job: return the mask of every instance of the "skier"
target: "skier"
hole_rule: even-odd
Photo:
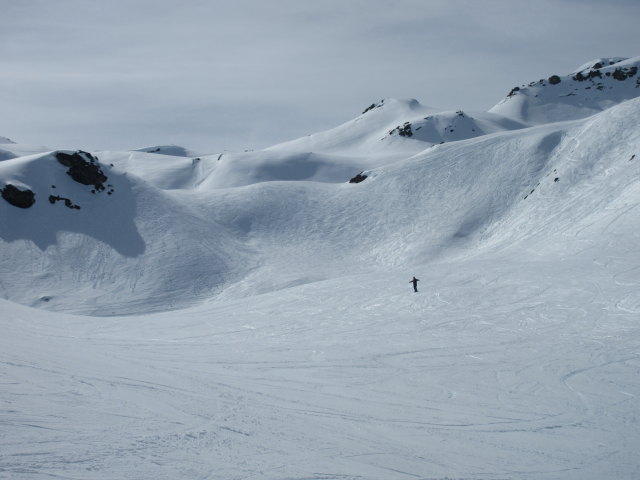
[[[419,279],[418,279],[414,276],[412,280],[408,283],[413,283],[414,292],[418,292],[417,285],[417,284],[419,281]]]

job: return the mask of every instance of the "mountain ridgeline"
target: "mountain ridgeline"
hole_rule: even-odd
[[[639,204],[640,96],[639,58],[597,58],[565,76],[550,72],[541,79],[514,88],[489,112],[438,111],[413,100],[385,99],[371,104],[357,117],[335,128],[256,151],[199,154],[178,146],[158,146],[123,152],[50,151],[45,147],[27,146],[0,136],[0,242],[2,278],[0,293],[7,299],[32,307],[94,315],[113,315],[175,309],[215,299],[246,297],[350,274],[390,268],[410,268],[432,262],[459,261],[512,247],[560,258],[578,247],[568,237],[608,248],[610,234],[633,234],[607,227],[620,208],[634,216],[630,206]]]

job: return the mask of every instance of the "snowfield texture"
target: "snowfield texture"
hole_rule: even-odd
[[[516,89],[489,112],[438,112],[413,100],[384,99],[340,127],[258,151],[201,155],[173,145],[122,152],[82,152],[85,172],[102,172],[104,184],[83,183],[61,153],[0,138],[0,293],[0,479],[367,479],[635,479],[640,468],[640,328],[640,181],[640,86],[637,58],[596,59],[569,75],[556,76]],[[32,197],[36,202],[25,208],[10,203]],[[420,280],[416,294],[408,282],[414,274]],[[361,183],[348,183],[359,173],[366,177]]]

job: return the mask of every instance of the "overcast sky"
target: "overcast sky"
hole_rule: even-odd
[[[605,56],[640,56],[638,38],[639,0],[153,0],[0,0],[0,134],[20,143],[43,144],[54,148],[127,149],[166,144],[179,144],[204,153],[259,148],[333,127],[358,115],[366,106],[384,97],[415,98],[424,104],[445,109],[486,110],[502,99],[513,86],[557,74],[567,74],[589,60]]]

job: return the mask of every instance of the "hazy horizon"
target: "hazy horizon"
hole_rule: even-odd
[[[232,3],[199,1],[145,0],[104,2],[90,1],[0,0],[0,52],[5,70],[0,78],[0,101],[3,106],[0,134],[20,143],[43,143],[53,148],[126,149],[173,143],[204,152],[261,148],[335,126],[358,115],[368,105],[385,97],[416,98],[423,104],[444,109],[486,110],[500,101],[513,86],[554,74],[566,74],[592,59],[605,56],[634,56],[635,22],[640,13],[640,4],[628,1],[602,2],[565,0],[536,2],[409,0],[390,2],[381,0],[327,1],[322,2],[281,0],[270,2],[243,0]]]

